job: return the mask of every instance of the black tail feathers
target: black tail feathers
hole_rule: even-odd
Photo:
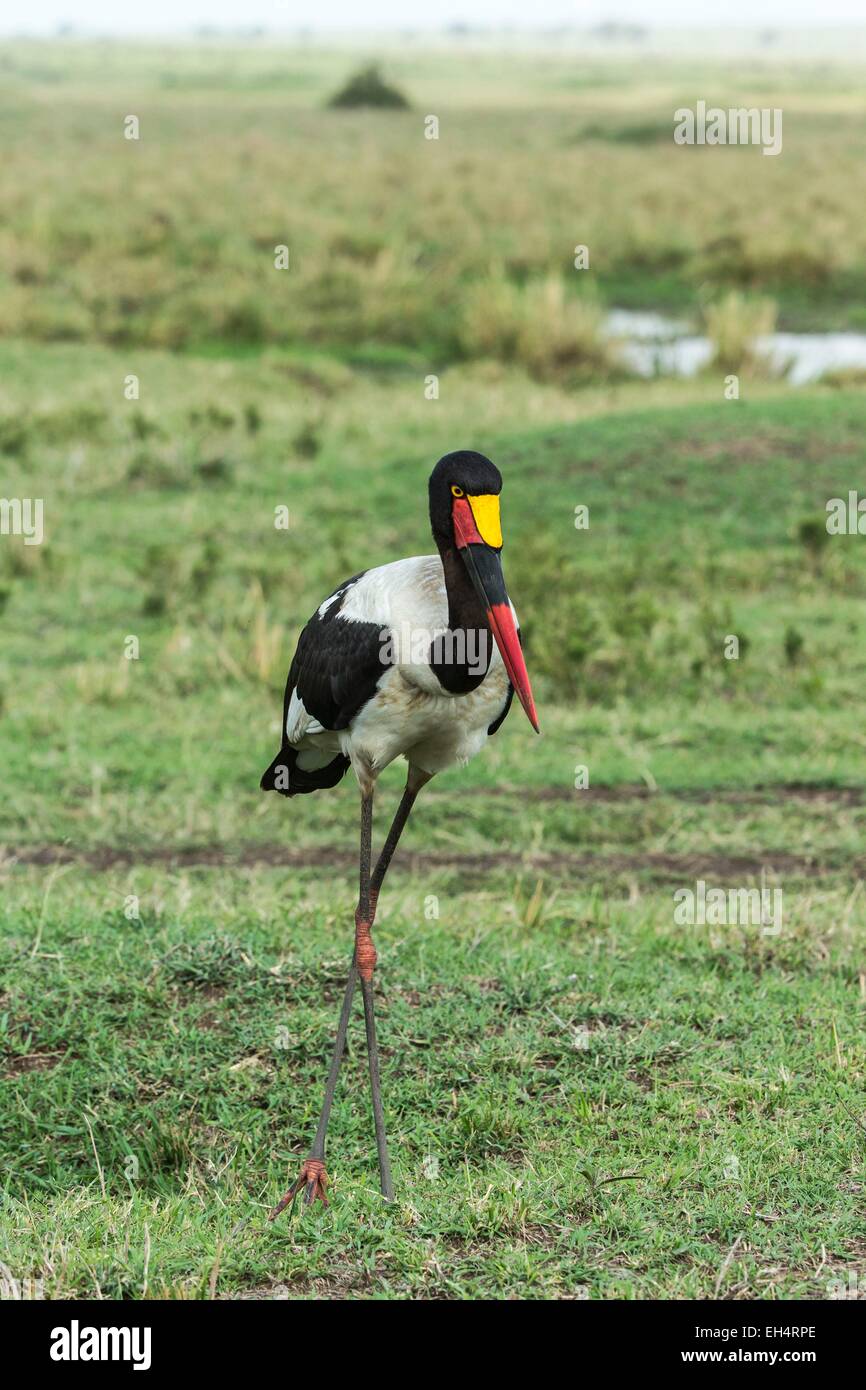
[[[290,797],[332,787],[338,783],[350,766],[349,758],[339,753],[329,763],[317,768],[303,768],[298,765],[299,757],[304,756],[296,749],[287,745],[280,752],[263,774],[260,783],[261,790],[275,791],[282,795]]]

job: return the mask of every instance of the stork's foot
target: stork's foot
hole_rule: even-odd
[[[328,1179],[324,1162],[312,1157],[305,1160],[298,1178],[286,1194],[269,1214],[269,1220],[275,1220],[287,1206],[291,1206],[302,1187],[306,1188],[304,1201],[307,1206],[318,1200],[328,1207],[327,1191]]]

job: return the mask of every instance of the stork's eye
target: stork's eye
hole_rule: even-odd
[[[463,489],[456,485],[452,485],[451,488],[452,495],[456,498],[461,498],[465,495]]]

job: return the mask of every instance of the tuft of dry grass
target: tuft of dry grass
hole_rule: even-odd
[[[473,285],[467,294],[459,341],[464,352],[470,357],[491,357],[523,365],[538,381],[609,376],[616,366],[609,346],[602,333],[603,311],[596,297],[569,295],[562,277],[552,273],[521,287],[508,281],[500,271]]]
[[[550,275],[542,281],[530,283],[523,298],[523,315],[518,341],[518,358],[539,379],[576,376],[589,377],[611,375],[614,370],[614,362],[609,345],[602,333],[603,311],[598,301],[590,296],[568,296],[561,276]]]
[[[776,326],[777,306],[772,300],[747,298],[738,291],[731,291],[721,299],[704,307],[704,316],[707,333],[714,346],[714,364],[726,371],[737,371],[747,368],[752,371],[769,372],[769,366],[757,347],[757,340],[773,332]]]

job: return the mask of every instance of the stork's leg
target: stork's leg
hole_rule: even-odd
[[[383,1196],[389,1201],[393,1200],[394,1192],[390,1169],[382,1103],[373,996],[373,976],[378,955],[372,940],[371,876],[372,790],[368,795],[362,791],[361,816],[359,901],[356,913],[355,966],[360,979],[363,998],[373,1112],[380,1173],[380,1185]]]
[[[339,1021],[322,1108],[315,1138],[309,1157],[303,1164],[298,1178],[281,1200],[269,1213],[269,1220],[275,1219],[285,1208],[293,1203],[301,1188],[305,1188],[305,1204],[309,1206],[316,1198],[328,1205],[326,1193],[327,1181],[324,1159],[325,1139],[344,1050],[357,976],[355,961],[353,957]]]
[[[386,1200],[390,1202],[394,1200],[394,1191],[387,1146],[381,1090],[378,1049],[375,1024],[372,972],[369,978],[360,977],[364,1006],[372,1102],[380,1175],[380,1189]]]
[[[326,1189],[327,1181],[324,1164],[325,1142],[332,1104],[344,1052],[355,987],[358,979],[357,957],[353,954],[327,1081],[322,1109],[313,1146],[297,1180],[269,1215],[272,1220],[293,1201],[301,1187],[305,1187],[305,1205],[318,1198],[327,1205]],[[369,798],[369,828],[367,836],[368,910],[367,939],[375,917],[379,893],[394,852],[420,789],[431,775],[410,766],[406,787],[371,877],[369,871],[372,824],[372,794]],[[381,1100],[371,982],[369,1010],[362,982],[365,999],[365,1019],[371,1071],[371,1083],[378,1146],[380,1133],[382,1141],[379,1150],[382,1191],[390,1200],[393,1196],[385,1137]],[[364,804],[362,800],[361,893],[363,897],[363,867],[365,820]],[[357,934],[361,905],[360,900],[355,922]],[[384,1185],[387,1172],[389,1193]],[[381,1163],[384,1150],[384,1169]]]
[[[371,877],[370,888],[370,900],[372,917],[374,920],[380,889],[393,855],[421,787],[429,781],[432,775],[410,766],[406,787]]]
[[[355,961],[363,996],[373,1112],[379,1162],[381,1191],[386,1200],[392,1201],[394,1197],[383,1112],[374,1008],[373,977],[377,957],[370,932],[375,916],[379,893],[387,869],[418,792],[431,775],[410,766],[406,788],[371,879],[369,873],[372,814],[372,798],[366,811],[367,803],[362,799],[361,869],[359,910],[356,916],[356,938]]]

